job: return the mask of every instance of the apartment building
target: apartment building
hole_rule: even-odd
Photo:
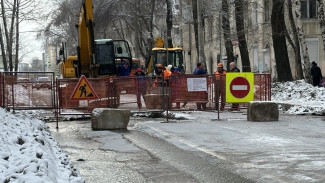
[[[204,50],[203,57],[196,49],[194,30],[194,19],[189,19],[187,14],[180,15],[188,22],[180,24],[182,36],[180,45],[184,48],[184,56],[186,63],[186,72],[191,73],[195,67],[196,63],[203,60],[206,64],[207,69],[210,74],[216,71],[217,60],[226,63],[226,51],[224,45],[224,33],[221,25],[222,19],[221,0],[204,0],[199,2],[201,8],[199,12],[201,18],[198,19],[199,27],[199,48]],[[257,73],[272,73],[272,78],[276,79],[277,77],[273,47],[271,23],[272,0],[247,0],[245,3],[245,9],[244,14],[246,38],[250,59],[251,71]],[[321,31],[317,13],[317,0],[301,0],[301,5],[302,19],[310,60],[310,62],[315,61],[325,73],[325,59],[323,41],[321,35]],[[231,30],[229,34],[232,40],[234,53],[237,58],[237,64],[241,70],[242,66],[235,26],[234,1],[230,1],[229,10],[229,17]],[[287,44],[289,59],[294,79],[296,75],[295,68],[295,60],[294,51],[288,42]],[[285,15],[286,23],[288,23],[288,16]],[[190,8],[185,6],[183,9]]]

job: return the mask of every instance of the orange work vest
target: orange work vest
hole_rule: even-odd
[[[220,80],[220,74],[218,71],[215,72],[216,77],[215,75],[216,79],[216,80]],[[221,73],[222,75],[226,75],[226,71],[224,71]]]

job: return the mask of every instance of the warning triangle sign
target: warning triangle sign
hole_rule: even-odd
[[[83,74],[79,80],[79,81],[74,90],[73,94],[71,96],[71,100],[84,100],[93,99],[97,99],[98,97],[94,90],[84,75]]]

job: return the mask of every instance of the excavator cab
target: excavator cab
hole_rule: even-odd
[[[117,73],[117,70],[115,61],[114,48],[114,44],[112,40],[110,39],[104,39],[100,40],[95,40],[96,48],[96,64],[98,64],[99,65],[98,70],[98,74],[99,76],[104,75],[113,75]]]
[[[176,48],[153,48],[152,51],[152,55],[147,65],[147,73],[152,75],[156,64],[161,64],[165,67],[169,65],[173,65],[175,68],[175,66],[181,69],[181,73],[185,73],[185,70],[183,60],[183,52],[182,48],[178,47],[174,47]]]
[[[169,65],[173,65],[175,68],[175,66],[181,69],[181,73],[185,73],[185,70],[183,60],[183,51],[181,47],[165,48],[164,47],[164,39],[159,37],[155,39],[155,46],[152,50],[151,55],[146,64],[147,72],[150,75],[154,73],[155,65],[157,64],[161,64],[165,67]]]
[[[177,67],[181,70],[181,73],[185,73],[184,65],[183,60],[183,52],[182,48],[178,47],[173,47],[175,48],[170,48],[166,49],[168,50],[168,66],[169,64]]]
[[[117,68],[120,63],[122,59],[127,61],[132,69],[132,57],[129,46],[127,41],[123,40],[102,39],[100,40],[95,40],[96,46],[96,64],[100,65],[99,66],[98,69],[98,74],[99,76],[108,75],[116,75],[118,71]]]

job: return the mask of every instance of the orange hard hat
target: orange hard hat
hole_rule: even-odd
[[[219,63],[218,62],[217,67],[223,67],[224,66],[223,63]]]

